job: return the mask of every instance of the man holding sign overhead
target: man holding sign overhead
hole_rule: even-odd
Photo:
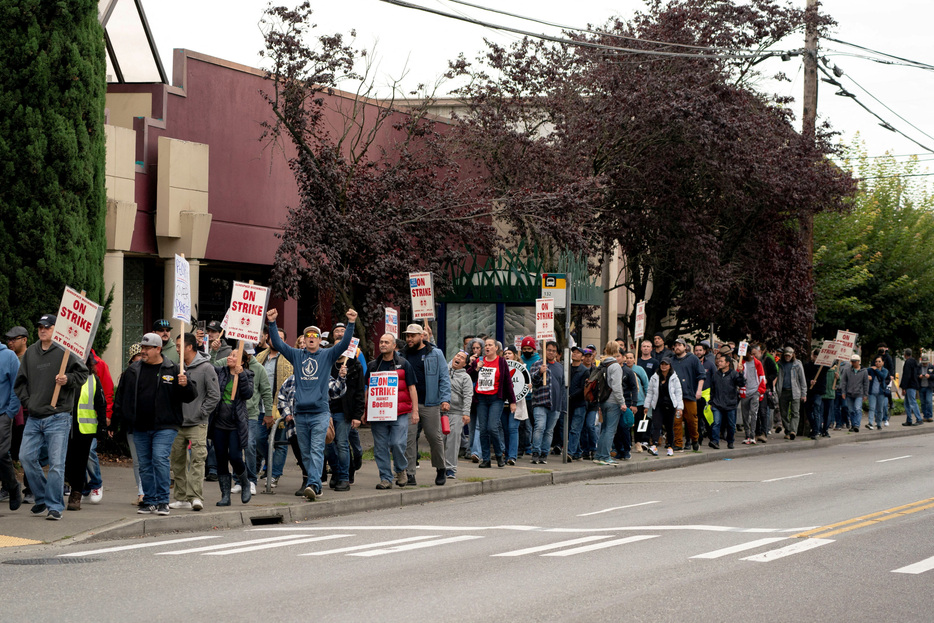
[[[88,370],[84,363],[72,353],[53,346],[52,339],[57,316],[45,314],[37,322],[39,341],[26,349],[15,382],[15,393],[28,412],[20,453],[20,457],[26,477],[35,496],[35,504],[30,511],[35,516],[46,515],[47,519],[60,520],[64,509],[64,471],[66,454],[72,419],[71,412],[75,402],[75,395],[88,379]],[[39,458],[43,447],[47,447],[49,463],[48,479],[41,466]],[[63,352],[68,359],[64,370],[60,372]],[[51,405],[58,387],[56,404]]]
[[[344,335],[339,344],[331,348],[321,349],[321,330],[311,325],[304,330],[305,349],[292,348],[281,340],[276,323],[278,312],[274,307],[265,312],[269,323],[269,343],[295,367],[295,414],[296,434],[307,474],[304,496],[312,502],[322,494],[320,479],[323,467],[325,443],[330,416],[328,391],[331,367],[350,345],[358,313],[352,308],[345,313],[349,322]]]

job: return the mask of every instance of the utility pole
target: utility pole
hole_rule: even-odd
[[[817,24],[819,0],[807,0],[805,16],[805,49],[803,61],[804,65],[804,83],[802,125],[802,134],[806,140],[814,142],[816,134],[816,124],[818,93],[818,39]],[[813,215],[808,215],[803,224],[808,262],[808,271],[809,281],[813,282]],[[808,351],[811,349],[813,321],[808,323],[807,336],[806,335]]]

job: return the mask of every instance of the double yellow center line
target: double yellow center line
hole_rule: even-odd
[[[880,522],[914,513],[925,509],[934,508],[934,498],[929,498],[904,505],[869,514],[844,521],[824,526],[796,534],[791,538],[827,538],[845,532],[874,525]]]

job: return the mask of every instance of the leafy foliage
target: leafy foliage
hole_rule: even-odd
[[[40,314],[55,312],[66,284],[86,292],[93,301],[104,302],[103,259],[106,248],[105,227],[106,201],[104,177],[105,155],[104,115],[105,85],[104,34],[97,20],[97,1],[48,2],[43,0],[15,0],[0,3],[0,58],[4,59],[0,80],[0,225],[0,293],[0,326],[7,328],[16,324],[33,327]]]

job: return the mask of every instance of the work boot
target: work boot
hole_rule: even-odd
[[[246,469],[241,474],[237,475],[241,488],[241,502],[244,504],[248,503],[251,499],[252,495],[251,490],[251,484],[248,478]]]
[[[228,473],[227,475],[218,475],[218,481],[221,493],[221,500],[216,503],[217,506],[231,506],[231,501],[230,497],[231,493],[231,477]],[[247,486],[247,492],[250,490]]]
[[[72,511],[77,511],[81,510],[81,500],[82,496],[81,491],[77,491],[73,489],[70,494],[67,505],[67,510]]]

